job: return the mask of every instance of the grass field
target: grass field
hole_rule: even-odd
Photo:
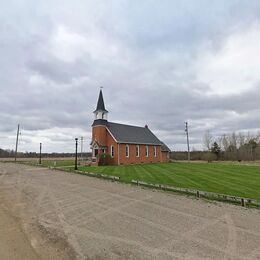
[[[48,161],[44,160],[42,162],[43,167],[44,166],[50,167],[48,166],[55,167],[74,166],[75,161],[73,160],[46,160]]]
[[[151,183],[173,185],[171,186],[189,188],[238,196],[251,198],[260,199],[260,166],[236,165],[225,163],[189,163],[179,162],[177,163],[153,164],[119,166],[79,167],[79,170],[88,172],[101,173],[120,177],[122,181],[129,182],[133,179]],[[59,161],[56,166],[64,166],[73,165],[74,161]],[[45,162],[45,166],[49,163]]]

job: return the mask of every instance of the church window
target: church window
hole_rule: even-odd
[[[145,154],[147,158],[149,155],[149,148],[147,144],[145,147]]]
[[[128,157],[129,157],[129,145],[126,145],[125,150],[125,156]]]
[[[154,157],[157,157],[157,149],[155,145],[154,148]]]
[[[114,155],[114,146],[111,146],[111,156],[113,159]]]
[[[140,152],[140,148],[138,144],[136,147],[136,157],[139,157]]]

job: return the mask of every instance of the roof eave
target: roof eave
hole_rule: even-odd
[[[161,146],[161,144],[159,143],[148,143],[136,142],[122,141],[118,141],[118,143],[123,144],[129,144],[144,145],[152,145]]]

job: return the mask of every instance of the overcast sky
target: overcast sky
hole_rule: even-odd
[[[210,0],[183,1],[165,0],[97,0],[87,1],[29,0],[5,1],[1,0],[0,15],[0,148],[14,149],[17,124],[21,124],[19,151],[38,151],[39,143],[43,142],[43,151],[74,152],[74,138],[84,136],[85,143],[84,150],[88,150],[91,136],[91,124],[100,86],[104,86],[103,93],[110,121],[143,126],[147,124],[153,132],[173,150],[186,150],[185,141],[184,122],[188,121],[190,125],[191,148],[202,149],[202,136],[207,129],[217,136],[235,131],[258,131],[260,127],[260,1]]]

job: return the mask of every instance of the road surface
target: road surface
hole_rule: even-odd
[[[164,192],[151,190],[70,173],[10,163],[0,163],[0,259],[167,259],[260,259],[260,210],[248,209],[232,205],[207,201]]]

